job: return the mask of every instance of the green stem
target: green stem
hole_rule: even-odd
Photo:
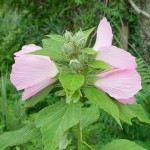
[[[78,136],[78,150],[82,150],[82,130],[80,122],[77,124]]]
[[[94,150],[90,145],[83,141],[82,140],[83,144],[84,144],[89,148],[92,150]]]

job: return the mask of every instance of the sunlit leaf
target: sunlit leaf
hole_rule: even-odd
[[[70,103],[72,95],[74,94],[76,90],[77,90],[83,85],[84,81],[84,76],[80,74],[60,74],[59,79],[62,85],[65,90],[67,98],[67,102]]]
[[[86,48],[82,49],[82,52],[87,54],[91,54],[92,55],[97,54],[97,51],[95,51],[91,48]]]
[[[96,60],[92,61],[89,65],[90,67],[103,69],[108,70],[112,70],[112,69],[109,64],[108,64],[103,61],[99,60]]]
[[[117,121],[120,126],[121,126],[119,116],[119,111],[118,107],[112,99],[103,92],[100,90],[94,87],[89,87],[84,89],[85,97],[86,97],[93,103],[97,106],[102,109],[108,113]]]
[[[94,31],[95,27],[92,28],[88,30],[84,31],[83,32],[83,33],[85,37],[86,40],[86,42],[92,32]]]
[[[59,102],[58,102],[45,108],[38,113],[36,120],[36,126],[41,129],[42,133],[43,142],[45,147],[45,150],[54,150],[58,147],[64,133],[70,128],[78,123],[80,119],[81,112],[81,108],[82,104],[81,103],[71,104],[70,105],[65,103],[65,101],[61,101]]]

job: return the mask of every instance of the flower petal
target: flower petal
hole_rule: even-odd
[[[135,98],[133,97],[131,97],[127,99],[117,99],[117,101],[121,102],[119,103],[128,104],[133,104],[135,100]]]
[[[26,45],[21,48],[23,49],[18,52],[14,53],[15,56],[21,56],[21,55],[29,53],[35,51],[42,49],[40,46],[36,46],[35,44],[28,44],[30,45]]]
[[[110,73],[105,75],[107,76],[102,75],[94,84],[96,87],[104,91],[105,92],[107,92],[110,96],[115,98],[116,99],[127,99],[131,97],[137,93],[141,88],[141,78],[139,74],[138,74],[136,70],[117,70]],[[101,72],[98,76],[100,76]]]
[[[135,57],[133,56],[128,52],[122,49],[118,48],[114,46],[109,46],[111,47],[107,47],[99,48],[99,52],[96,58],[97,60],[101,60],[109,64],[115,68],[124,69],[135,69],[137,66],[135,59]]]
[[[105,17],[100,21],[100,22],[98,26],[96,40],[96,42],[93,49],[96,50],[97,50],[101,47],[110,46],[112,45],[113,34],[112,33],[112,29],[110,25],[110,24]]]
[[[48,78],[53,78],[58,72],[58,70],[55,64],[51,61],[49,57],[45,56],[31,55],[23,55],[20,57],[15,57],[15,63],[12,67],[12,71],[10,77],[11,81],[18,90],[20,90],[31,86],[39,83]]]
[[[37,84],[32,86],[25,89],[22,96],[22,100],[25,100],[31,97],[32,96],[36,95],[36,94],[51,84],[55,82],[55,80],[50,78],[48,78],[46,79],[41,82]]]

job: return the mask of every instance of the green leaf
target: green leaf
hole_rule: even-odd
[[[108,70],[112,70],[112,69],[109,64],[108,64],[103,61],[99,60],[95,60],[93,61],[88,65],[93,68],[98,68]]]
[[[31,123],[18,130],[4,133],[5,134],[0,135],[0,150],[2,150],[10,146],[12,146],[22,144],[32,140],[37,137],[41,136],[41,134],[40,130],[35,127],[35,124]]]
[[[100,90],[94,87],[89,87],[84,89],[85,97],[86,97],[97,106],[102,109],[108,113],[117,121],[120,126],[121,126],[119,116],[119,111],[118,107],[115,103],[110,97]]]
[[[35,122],[37,127],[41,128],[43,141],[45,148],[45,150],[54,150],[58,147],[64,133],[70,128],[78,123],[80,119],[81,112],[81,108],[82,104],[81,103],[71,104],[70,105],[65,103],[65,101],[61,101],[45,108],[37,114],[36,122]]]
[[[51,86],[51,85],[47,87],[38,93],[34,96],[33,96],[27,100],[24,106],[25,107],[33,107],[34,106],[39,102],[43,100],[44,100],[44,98],[48,95],[51,90],[52,90],[53,86]]]
[[[82,49],[82,52],[87,54],[91,54],[92,55],[97,54],[97,51],[95,51],[91,48],[86,48]]]
[[[142,122],[147,123],[149,123],[150,125],[150,121],[145,112],[140,104],[126,105],[119,103],[117,103],[120,113],[120,119],[125,122],[131,125],[132,125],[131,119],[136,117],[137,118]]]
[[[92,28],[88,30],[84,31],[83,32],[84,35],[86,42],[88,38],[93,31],[94,31],[95,27]]]
[[[104,146],[101,150],[146,150],[146,149],[138,145],[134,142],[124,139],[118,139],[120,140],[115,140],[111,142]]]
[[[64,55],[62,54],[62,50],[63,42],[58,41],[50,38],[46,39],[45,39],[41,42],[43,42],[43,49],[36,51],[32,52],[31,54],[41,55],[48,56],[54,60],[59,61],[65,61],[66,59]]]
[[[53,40],[60,42],[63,44],[64,42],[64,37],[61,35],[53,34],[48,35],[46,36],[49,37]]]
[[[67,102],[70,103],[72,95],[76,92],[75,91],[79,89],[84,83],[84,76],[80,74],[60,74],[59,79],[62,85],[65,90],[67,98]]]
[[[98,107],[97,107],[93,105],[91,106],[86,108],[82,108],[81,110],[82,112],[81,121],[81,125],[82,129],[83,129],[88,126],[92,124],[93,123],[98,120],[99,116],[99,111]]]

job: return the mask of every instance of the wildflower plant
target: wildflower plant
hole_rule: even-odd
[[[99,108],[102,109],[113,117],[122,129],[121,121],[125,122],[128,124],[132,125],[131,119],[137,117],[141,122],[150,123],[150,121],[140,104],[136,103],[134,96],[141,88],[141,78],[136,69],[137,65],[134,57],[129,52],[112,45],[113,34],[110,24],[105,17],[100,22],[97,30],[96,41],[92,48],[86,47],[89,35],[93,32],[94,28],[86,31],[79,30],[76,34],[67,31],[62,35],[48,35],[48,38],[44,39],[42,47],[37,46],[33,44],[23,46],[21,51],[15,53],[15,63],[12,67],[12,71],[10,77],[11,81],[18,90],[23,90],[22,100],[26,100],[26,106],[31,107],[43,99],[54,89],[59,89],[57,92],[59,98],[55,100],[53,104],[45,108],[38,112],[34,123],[33,128],[39,129],[42,136],[43,145],[45,150],[65,149],[69,144],[68,136],[71,127],[77,129],[78,141],[78,149],[81,150],[84,143],[89,149],[92,149],[88,143],[82,139],[82,130],[99,119]],[[143,148],[128,140],[117,140],[110,143],[103,148],[109,150],[117,148],[117,144],[120,143],[123,145],[131,147]]]

